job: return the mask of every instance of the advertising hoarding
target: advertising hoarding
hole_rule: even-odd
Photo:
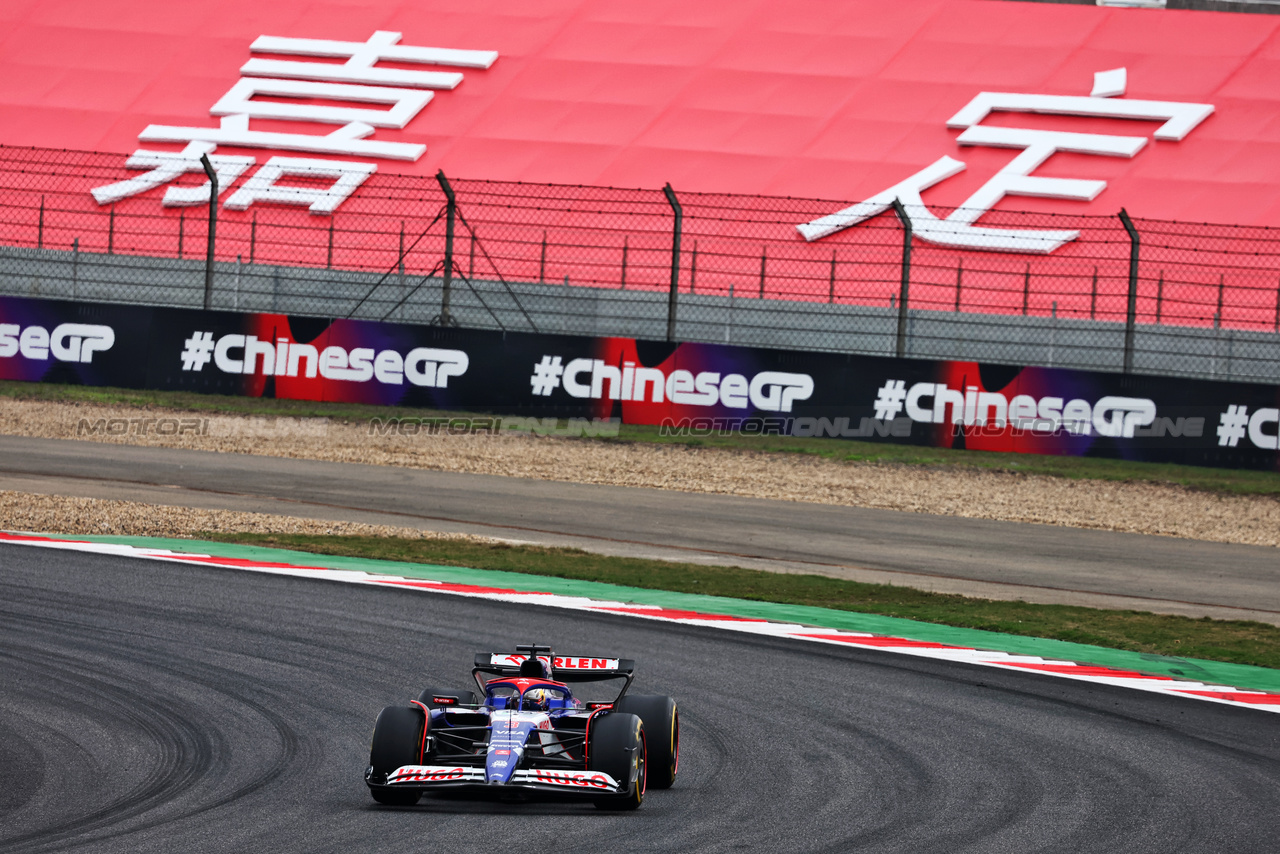
[[[1280,468],[1280,387],[1265,385],[1204,381],[1062,369],[777,350],[712,344],[492,331],[262,314],[106,305],[0,297],[0,379],[171,390],[541,417],[615,419],[627,424],[655,425],[675,435],[702,436],[725,432],[803,437],[822,436],[992,451],[1105,457],[1272,470]]]

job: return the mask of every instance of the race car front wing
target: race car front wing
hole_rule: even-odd
[[[607,793],[621,792],[619,782],[609,775],[599,771],[585,771],[542,769],[515,770],[506,786],[510,787],[564,792],[569,791]],[[484,768],[452,765],[410,765],[400,767],[387,776],[386,784],[390,786],[402,786],[427,789],[463,786],[486,785]]]

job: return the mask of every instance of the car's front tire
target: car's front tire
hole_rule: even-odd
[[[595,799],[596,808],[610,810],[634,810],[643,803],[647,778],[647,761],[645,735],[643,722],[637,715],[613,711],[592,722],[588,748],[588,770],[600,771],[629,786],[626,792]]]
[[[678,771],[679,755],[679,716],[676,703],[672,698],[660,695],[626,695],[614,705],[615,711],[633,714],[642,719],[646,740],[648,786],[657,789],[671,788]]]
[[[378,716],[371,745],[369,786],[372,797],[380,804],[405,806],[417,803],[421,793],[416,789],[382,785],[373,781],[384,781],[388,775],[402,766],[420,764],[427,720],[424,712],[415,707],[387,706]]]

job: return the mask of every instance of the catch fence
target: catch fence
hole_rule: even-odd
[[[1280,383],[1280,231],[1259,227],[1191,224],[1147,219],[992,211],[980,220],[986,228],[1069,230],[1079,235],[1054,252],[1033,255],[951,248],[919,238],[925,211],[891,210],[811,243],[796,228],[846,207],[847,203],[807,199],[434,178],[377,173],[327,217],[293,205],[257,204],[242,212],[218,207],[212,292],[205,294],[208,205],[164,206],[167,187],[200,187],[205,176],[188,173],[167,185],[100,207],[90,191],[139,176],[122,155],[0,146],[0,294],[258,311],[513,330],[714,342],[850,353],[913,356]],[[933,207],[931,216],[944,218],[953,212]]]

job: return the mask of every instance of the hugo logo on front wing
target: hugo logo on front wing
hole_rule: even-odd
[[[610,779],[600,773],[579,773],[536,770],[533,774],[535,781],[546,784],[607,789],[612,787]]]

